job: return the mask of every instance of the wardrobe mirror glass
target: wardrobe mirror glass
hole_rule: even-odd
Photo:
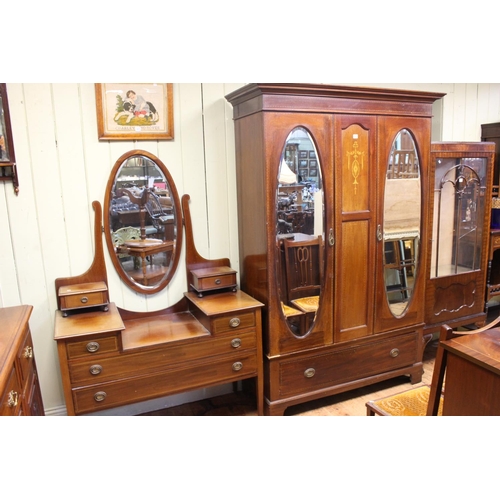
[[[182,242],[182,221],[179,197],[173,180],[164,164],[155,156],[145,151],[133,150],[121,156],[116,162],[108,180],[103,214],[106,242],[115,268],[123,281],[134,290],[146,294],[152,294],[161,290],[168,284],[176,270]]]
[[[324,258],[324,202],[322,177],[317,150],[309,132],[304,127],[297,127],[288,135],[280,158],[276,198],[276,264],[279,294],[283,314],[292,332],[298,336],[302,336],[312,329],[320,302],[325,263]]]
[[[402,129],[396,136],[393,142],[388,160],[384,199],[383,243],[384,247],[384,271],[386,294],[390,309],[395,316],[400,316],[404,314],[411,299],[414,288],[419,255],[421,223],[421,179],[418,154],[412,135],[408,130]]]

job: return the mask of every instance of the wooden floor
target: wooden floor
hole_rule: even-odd
[[[366,410],[365,403],[372,399],[376,399],[394,394],[419,385],[431,383],[432,373],[438,340],[428,343],[424,352],[424,372],[421,384],[411,385],[408,377],[400,377],[337,395],[294,406],[287,409],[284,415],[295,416],[366,416]],[[178,406],[144,414],[141,416],[256,416],[256,410],[255,400],[244,393],[238,392]]]

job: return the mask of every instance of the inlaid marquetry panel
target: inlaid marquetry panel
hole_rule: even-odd
[[[369,132],[357,124],[353,124],[342,131],[342,210],[344,213],[368,210],[369,206],[369,184],[370,180],[369,171]]]

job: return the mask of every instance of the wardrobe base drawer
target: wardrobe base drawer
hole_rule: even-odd
[[[371,376],[412,365],[417,362],[417,333],[412,333],[369,344],[356,346],[344,349],[330,350],[330,352],[281,362],[279,368],[279,377],[280,397],[287,397],[328,387]]]

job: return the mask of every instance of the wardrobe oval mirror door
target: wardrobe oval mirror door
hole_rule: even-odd
[[[325,266],[324,253],[324,203],[322,174],[316,147],[308,131],[302,127],[296,127],[287,137],[281,156],[278,171],[278,186],[276,196],[276,262],[279,296],[283,314],[291,331],[298,336],[304,336],[313,326],[320,301]]]
[[[421,227],[421,179],[418,154],[413,137],[406,128],[398,132],[393,142],[388,160],[384,199],[384,210],[383,233],[379,236],[383,239],[384,251],[384,273],[386,294],[391,312],[396,316],[400,316],[404,314],[411,299],[414,288],[419,254]]]
[[[165,288],[175,272],[179,258],[182,240],[182,220],[180,202],[174,182],[164,164],[152,154],[141,150],[134,150],[124,154],[117,160],[111,173],[107,184],[103,214],[106,241],[113,265],[123,281],[134,290],[146,294],[153,294]]]

